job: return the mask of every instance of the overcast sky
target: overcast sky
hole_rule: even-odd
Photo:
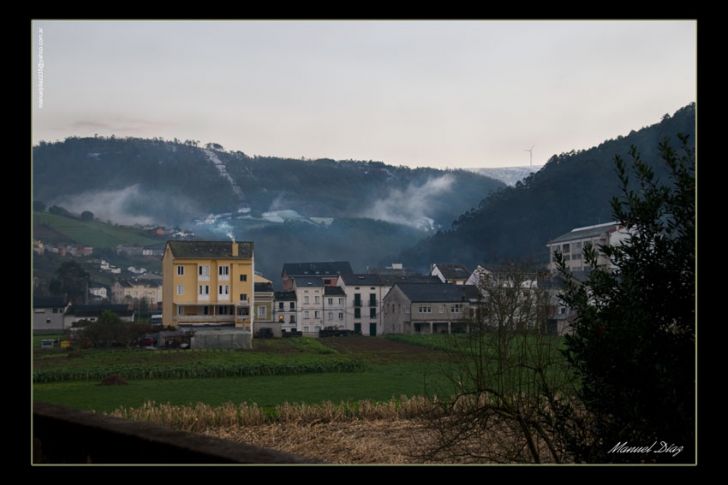
[[[534,144],[533,165],[543,164],[552,154],[588,147],[659,121],[662,116],[696,100],[696,21],[282,21],[161,22],[35,21],[33,25],[33,142],[59,140],[69,136],[109,135],[190,139],[212,142],[252,155],[369,160],[413,166],[452,167],[484,167],[528,165],[530,147]]]

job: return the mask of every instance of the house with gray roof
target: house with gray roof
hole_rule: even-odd
[[[586,269],[583,254],[584,246],[589,245],[598,250],[600,246],[614,246],[622,243],[629,235],[626,229],[617,222],[610,222],[590,226],[578,227],[551,240],[546,243],[550,256],[549,269],[555,272],[556,268],[555,256],[558,251],[563,255],[567,268],[573,271],[581,271]],[[611,267],[612,263],[602,252],[598,251],[597,265]]]
[[[339,275],[348,274],[353,273],[350,263],[345,261],[336,261],[332,262],[317,262],[295,263],[284,263],[281,275],[284,290],[289,291],[293,288],[293,280],[299,277],[316,277],[322,279],[324,286],[336,286],[336,281]]]
[[[64,330],[64,315],[69,306],[63,297],[47,297],[33,296],[33,331],[39,331],[56,332]]]
[[[432,265],[431,271],[431,275],[439,278],[442,283],[449,283],[461,285],[465,284],[471,274],[468,268],[460,264],[436,263]]]
[[[399,283],[394,285],[384,298],[383,307],[384,333],[414,334],[412,333],[442,333],[463,332],[469,330],[470,309],[476,306],[481,297],[477,287],[468,285],[444,284]]]
[[[374,336],[384,334],[383,307],[383,300],[394,285],[399,283],[442,284],[438,277],[412,274],[394,273],[379,274],[367,273],[365,274],[344,274],[339,277],[337,284],[346,293],[346,306],[345,315],[346,329],[352,330],[363,335]]]

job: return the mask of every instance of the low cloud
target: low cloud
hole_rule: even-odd
[[[434,206],[433,197],[451,191],[455,180],[449,173],[438,177],[429,178],[424,184],[418,185],[414,183],[409,184],[404,190],[394,189],[383,199],[379,199],[368,209],[363,212],[361,216],[409,226],[417,229],[431,231],[436,229],[435,223],[432,217]]]

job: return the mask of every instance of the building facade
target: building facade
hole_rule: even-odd
[[[397,283],[387,294],[384,299],[384,333],[411,334],[426,333],[424,334],[463,332],[469,331],[471,308],[477,305],[480,298],[479,290],[474,286],[450,284],[437,284]]]
[[[281,334],[281,328],[274,319],[274,291],[271,283],[255,283],[254,284],[254,313],[255,321],[254,332],[267,327],[273,331],[274,336],[279,337]]]
[[[167,241],[162,262],[163,270],[163,323],[167,326],[232,326],[253,332],[254,314],[252,310],[254,303],[254,258],[252,242],[208,241]]]
[[[297,331],[298,312],[297,311],[297,299],[295,291],[288,291],[286,292],[274,292],[274,318],[278,325],[280,326],[281,332]]]
[[[597,225],[576,228],[550,241],[546,244],[549,249],[550,257],[549,267],[550,271],[556,271],[556,263],[555,256],[558,251],[563,255],[567,268],[572,271],[582,271],[587,269],[584,259],[583,252],[586,245],[591,245],[596,251],[601,246],[612,246],[620,244],[630,235],[618,222],[611,222]],[[601,251],[597,251],[598,255],[597,265],[613,268],[613,264]]]
[[[322,278],[316,277],[297,277],[293,279],[293,291],[295,292],[298,305],[298,321],[297,330],[308,336],[318,336],[319,331],[324,327],[324,284]]]
[[[33,297],[33,331],[64,331],[64,315],[68,307],[68,305],[62,297]]]
[[[431,268],[431,275],[438,277],[442,283],[448,283],[462,285],[466,283],[470,275],[469,270],[465,266],[458,264],[434,263]]]

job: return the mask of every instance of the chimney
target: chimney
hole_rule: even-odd
[[[237,257],[238,255],[238,243],[236,242],[232,242],[232,255],[233,257]]]

